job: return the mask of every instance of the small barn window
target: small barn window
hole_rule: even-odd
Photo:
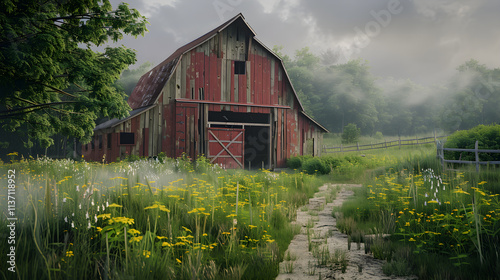
[[[95,150],[95,137],[92,137],[91,144],[91,149],[94,150]]]
[[[107,135],[107,149],[111,149],[112,143],[112,135],[113,134],[109,133]]]
[[[120,134],[120,145],[134,145],[135,143],[135,137],[134,133],[122,132]]]
[[[243,75],[245,75],[246,65],[245,61],[234,61],[234,74]]]
[[[102,149],[103,145],[103,135],[99,135],[98,138],[98,143],[99,149]]]

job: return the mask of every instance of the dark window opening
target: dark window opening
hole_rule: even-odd
[[[245,61],[235,61],[234,64],[234,74],[243,75],[245,75],[246,65]]]
[[[88,148],[89,144],[85,144],[85,151],[88,151]]]
[[[103,136],[101,135],[100,135],[98,137],[98,143],[99,149],[102,149],[103,145],[103,138],[102,140]]]
[[[107,135],[107,149],[111,149],[112,143],[112,135],[113,134],[109,133]]]
[[[134,133],[122,132],[120,134],[120,145],[134,145],[135,143],[135,137]]]
[[[194,94],[194,88],[191,88],[191,99],[195,99]]]
[[[95,137],[92,137],[91,145],[91,149],[94,150],[95,150]]]

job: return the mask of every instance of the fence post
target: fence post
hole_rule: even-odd
[[[357,151],[359,151],[359,142],[357,142]]]
[[[478,141],[476,141],[475,144],[475,154],[476,168],[476,172],[479,172],[479,160],[478,145]]]
[[[440,142],[438,141],[434,142],[436,143],[436,156],[439,160],[440,156],[439,150],[440,148]]]
[[[446,164],[444,156],[444,143],[442,143],[440,144],[441,152],[441,156],[443,168],[443,171],[445,171]]]
[[[343,147],[341,142],[340,147],[340,152],[343,152]]]
[[[399,149],[401,149],[401,138],[399,135]]]

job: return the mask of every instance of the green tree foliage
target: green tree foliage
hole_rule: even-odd
[[[342,142],[345,143],[354,143],[358,141],[361,133],[360,127],[359,129],[356,125],[356,124],[351,123],[346,126],[345,126],[344,130],[342,134]]]
[[[481,124],[492,124],[500,121],[500,112],[498,109],[500,105],[500,69],[489,69],[475,60],[469,60],[457,68],[458,72],[452,81],[450,89],[449,99],[441,114],[442,118],[442,126],[450,131],[468,129]]]
[[[110,40],[116,42],[126,34],[136,36],[145,34],[147,21],[135,9],[131,9],[124,2],[114,10],[108,0],[27,0],[21,1],[5,0],[0,2],[0,105],[0,121],[4,128],[13,131],[27,129],[30,139],[37,139],[44,148],[54,144],[52,136],[59,133],[89,142],[97,117],[122,117],[127,115],[130,109],[124,100],[124,94],[116,90],[113,84],[123,70],[136,61],[134,51],[123,46],[117,47],[107,47],[101,52],[94,50],[98,46],[102,46]],[[32,146],[32,141],[28,140],[25,146]]]
[[[500,150],[500,125],[496,124],[497,125],[480,125],[468,130],[458,131],[449,136],[445,144],[445,148],[471,149],[475,149],[475,143],[477,140],[479,149]],[[451,152],[447,151],[446,159],[459,159],[469,161],[475,161],[475,154],[472,152]],[[500,161],[500,154],[490,154],[480,153],[479,156],[481,161]]]

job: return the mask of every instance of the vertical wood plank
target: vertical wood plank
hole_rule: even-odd
[[[270,59],[270,88],[271,86],[270,90],[271,96],[269,105],[270,104],[275,104],[274,100],[275,96],[275,59],[276,58],[272,57]]]
[[[226,89],[225,92],[225,100],[229,102],[234,101],[231,99],[232,85],[232,74],[234,73],[233,70],[233,61],[231,60],[226,60],[226,79],[224,80]],[[231,110],[230,106],[225,106],[225,110]]]

